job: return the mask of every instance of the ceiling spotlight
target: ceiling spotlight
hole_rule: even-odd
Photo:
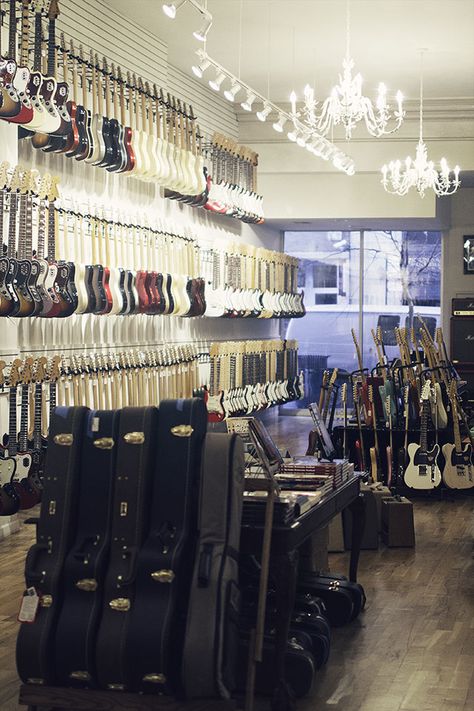
[[[268,117],[272,110],[272,106],[265,102],[264,105],[263,110],[261,111],[256,112],[256,115],[259,121],[265,122],[267,117]]]
[[[248,90],[246,101],[241,103],[241,107],[245,110],[247,111],[251,111],[252,109],[252,105],[256,98],[255,94],[249,91]]]
[[[215,79],[209,81],[209,86],[214,90],[218,92],[220,89],[221,84],[222,84],[226,77],[224,73],[222,72],[217,71]]]
[[[242,88],[238,83],[234,81],[232,84],[231,88],[224,91],[224,94],[225,98],[231,102],[234,102],[236,96]]]
[[[308,136],[308,133],[302,132],[301,134],[296,137],[296,143],[301,147],[305,147],[306,145],[306,140]]]
[[[282,114],[280,114],[279,117],[278,122],[273,123],[273,127],[275,131],[281,133],[283,132],[283,128],[286,122],[287,122],[287,118]]]
[[[212,24],[212,17],[208,16],[201,27],[198,31],[193,32],[193,36],[200,41],[205,42],[209,31]]]
[[[164,13],[171,19],[175,19],[177,10],[187,1],[185,0],[176,0],[176,2],[167,4],[168,3],[163,3],[162,8]]]
[[[203,58],[200,63],[192,66],[192,70],[195,76],[199,78],[202,78],[203,74],[209,67],[211,63],[210,62],[207,58]]]

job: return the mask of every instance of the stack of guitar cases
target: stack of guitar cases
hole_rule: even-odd
[[[238,558],[242,507],[244,458],[242,441],[235,435],[206,433],[207,413],[203,399],[162,401],[160,407],[128,408],[118,411],[92,411],[82,407],[57,407],[51,419],[41,512],[37,527],[37,540],[27,555],[25,574],[27,587],[19,617],[21,622],[17,644],[17,667],[23,683],[169,694],[183,698],[228,698],[235,687],[239,649],[238,618],[239,611]]]

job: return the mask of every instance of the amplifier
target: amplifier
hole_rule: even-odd
[[[464,298],[456,298],[452,299],[452,315],[462,317],[474,317],[474,296],[470,297]]]
[[[451,317],[451,339],[450,343],[451,355],[451,360],[455,363],[474,363],[474,318],[456,317]]]

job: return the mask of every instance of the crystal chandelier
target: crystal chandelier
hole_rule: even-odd
[[[362,85],[363,81],[359,72],[353,77],[354,61],[350,54],[350,11],[349,0],[346,2],[346,53],[343,63],[343,73],[339,75],[339,84],[334,86],[329,97],[323,102],[320,115],[316,114],[317,103],[314,98],[314,91],[307,86],[304,93],[304,117],[309,126],[325,135],[335,126],[342,124],[345,129],[346,140],[351,140],[352,132],[360,121],[364,120],[368,131],[373,137],[378,137],[392,133],[399,128],[405,115],[403,108],[403,96],[399,90],[396,95],[397,108],[393,113],[387,101],[387,90],[384,84],[380,82],[375,107],[370,99],[362,94]]]
[[[404,162],[404,167],[400,160],[392,161],[382,167],[382,185],[387,192],[402,196],[406,195],[413,186],[423,198],[427,189],[433,189],[437,196],[443,196],[452,195],[460,185],[459,175],[460,169],[457,164],[453,171],[449,167],[445,158],[441,158],[439,171],[434,167],[434,162],[428,160],[427,147],[423,140],[423,65],[421,56],[420,88],[419,131],[419,139],[416,149],[415,159],[407,157]]]

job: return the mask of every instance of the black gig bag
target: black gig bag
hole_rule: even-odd
[[[165,400],[161,402],[157,441],[158,452],[154,471],[150,521],[148,535],[139,553],[137,561],[137,581],[135,602],[131,609],[126,644],[126,665],[133,690],[155,693],[178,693],[183,639],[197,534],[197,517],[202,446],[207,426],[207,411],[203,398],[184,400]]]
[[[74,543],[66,559],[63,572],[64,588],[64,599],[57,626],[55,647],[56,655],[56,677],[59,684],[66,686],[87,686],[96,685],[95,663],[95,645],[104,585],[105,572],[109,551],[113,488],[119,419],[119,411],[94,411],[87,414],[82,449],[82,461],[78,502],[78,521]]]
[[[224,697],[228,699],[235,688],[239,639],[238,627],[240,600],[238,581],[238,558],[243,498],[244,472],[244,450],[242,440],[236,435],[210,433],[206,436],[201,474],[201,489],[199,505],[199,535],[189,602],[182,662],[182,684],[186,698]]]
[[[21,623],[17,640],[16,657],[18,673],[23,682],[49,685],[55,683],[54,664],[54,646],[55,626],[61,605],[61,576],[65,558],[74,538],[77,516],[77,501],[81,460],[82,435],[87,409],[83,407],[56,407],[51,417],[43,481],[44,486],[40,515],[37,527],[37,541],[28,552],[25,565],[25,579],[28,590],[34,588],[40,597],[35,621]]]
[[[131,671],[126,657],[125,646],[134,602],[137,562],[138,553],[148,530],[150,500],[156,457],[156,446],[158,426],[158,409],[154,407],[128,407],[121,410],[115,472],[109,560],[105,577],[101,616],[96,645],[96,670],[99,684],[105,688],[121,690],[129,688]]]

